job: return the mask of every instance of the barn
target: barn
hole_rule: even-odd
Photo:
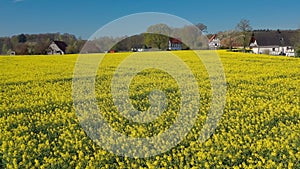
[[[67,44],[65,42],[61,41],[52,41],[47,50],[47,54],[50,55],[62,55],[66,53]]]

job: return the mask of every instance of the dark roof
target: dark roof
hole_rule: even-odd
[[[66,49],[68,45],[66,43],[62,41],[53,41],[65,54]]]
[[[293,41],[293,40],[297,35],[298,32],[297,31],[289,30],[282,30],[284,31],[276,30],[259,30],[257,31],[253,31],[253,33],[250,43],[253,43],[256,39],[258,46],[294,46]]]
[[[174,44],[174,43],[178,43],[181,44],[182,43],[180,39],[173,38],[169,38],[169,41]]]

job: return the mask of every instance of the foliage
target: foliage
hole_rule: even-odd
[[[218,32],[217,36],[221,41],[222,48],[226,48],[231,49],[235,47],[243,46],[243,40],[240,35],[240,32],[239,32],[235,30],[228,30],[230,31]]]
[[[111,50],[120,51],[130,51],[134,48],[155,48],[165,50],[168,48],[168,43],[169,37],[180,38],[181,40],[190,43],[189,47],[194,49],[198,48],[199,49],[205,48],[203,44],[207,43],[207,39],[199,38],[201,34],[198,29],[195,29],[196,27],[192,25],[186,25],[181,28],[172,28],[167,25],[163,24],[155,24],[157,25],[152,25],[148,27],[146,33],[135,35],[128,37],[127,36],[121,37],[98,37],[95,39],[89,41],[90,47],[97,46],[102,49],[95,50],[95,47],[82,53],[94,53],[88,51],[100,51],[102,52]],[[201,31],[206,31],[207,27],[203,24],[198,24],[196,25]],[[189,48],[184,44],[183,49]]]
[[[8,51],[14,51],[19,55],[23,55],[28,54],[32,55],[41,54],[45,54],[46,50],[49,46],[51,42],[51,41],[56,40],[64,41],[66,44],[71,46],[70,53],[79,53],[80,50],[85,41],[78,39],[73,35],[67,33],[63,34],[57,33],[47,33],[45,34],[25,34],[15,35],[11,37],[4,37],[0,38],[0,50],[1,48],[0,54],[6,55]]]
[[[81,40],[77,40],[75,41],[71,44],[67,46],[66,51],[66,53],[70,54],[74,54],[79,53],[82,48],[86,42],[86,41]]]
[[[296,57],[300,57],[300,48],[297,48],[296,51]]]
[[[196,142],[210,106],[210,83],[204,65],[199,64],[200,60],[190,51],[173,52],[182,59],[191,69],[199,84],[201,104],[197,121],[187,137],[179,145],[164,153],[153,157],[142,159],[117,156],[106,151],[96,144],[88,137],[79,124],[74,111],[71,93],[73,70],[78,55],[54,56],[34,56],[0,57],[1,68],[0,75],[1,94],[0,99],[0,168],[179,168],[300,168],[300,136],[299,95],[300,59],[250,54],[232,53],[223,51],[219,52],[226,73],[228,91],[224,113],[215,133],[204,143]],[[178,104],[168,104],[169,111],[165,113],[154,123],[142,125],[133,124],[121,117],[111,104],[110,81],[117,67],[130,53],[118,53],[116,54],[107,54],[99,67],[96,79],[96,93],[99,106],[107,120],[115,130],[133,137],[142,137],[155,135],[169,126],[176,112]],[[146,109],[148,105],[146,93],[154,87],[159,85],[166,93],[170,99],[181,97],[173,78],[161,71],[155,70],[145,70],[134,78],[130,87],[130,97],[134,106],[139,109]],[[211,51],[199,51],[200,56]],[[86,57],[104,57],[100,55],[91,55]]]
[[[147,45],[145,45],[145,37],[148,35],[144,34],[138,34],[140,35],[135,35],[128,37],[127,37],[123,39],[113,46],[113,50],[114,49],[118,51],[131,51],[133,47],[134,48],[147,48]]]
[[[18,35],[18,42],[21,43],[25,43],[27,41],[27,37],[23,34],[19,34],[21,35]]]
[[[148,46],[157,47],[155,48],[162,49],[167,49],[167,46],[169,38],[172,32],[172,30],[168,25],[164,24],[155,24],[157,25],[153,25],[147,28],[147,34],[145,34],[145,44]]]
[[[297,34],[292,40],[292,41],[295,45],[294,46],[296,50],[296,56],[299,57],[300,57],[300,29],[297,30]]]

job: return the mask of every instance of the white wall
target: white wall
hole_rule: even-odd
[[[286,46],[282,47],[278,46],[265,46],[263,47],[256,47],[252,48],[252,51],[257,54],[263,54],[278,55],[282,52],[285,53],[290,56],[295,54],[293,53],[295,52],[293,48]]]

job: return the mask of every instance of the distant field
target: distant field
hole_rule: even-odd
[[[236,53],[230,53],[223,51],[218,52],[224,67],[227,84],[226,106],[218,127],[213,135],[204,143],[196,142],[210,106],[211,97],[209,78],[204,66],[192,52],[188,51],[173,52],[187,64],[193,73],[199,85],[200,93],[200,108],[195,125],[186,138],[175,147],[164,153],[150,158],[133,158],[117,156],[96,145],[86,134],[78,122],[73,105],[72,92],[72,82],[73,72],[78,55],[50,56],[0,56],[0,168],[122,168],[224,168],[228,167],[245,168],[300,168],[300,59],[284,57]],[[166,93],[166,97],[171,100],[165,113],[153,123],[140,125],[132,123],[119,115],[114,107],[110,93],[110,82],[117,67],[130,53],[115,53],[106,55],[97,72],[96,85],[96,94],[99,107],[105,117],[114,129],[131,137],[150,137],[158,134],[170,126],[176,117],[176,111],[179,107],[177,98],[181,98],[178,86],[173,78],[165,72],[149,69],[142,72],[134,78],[130,87],[130,94],[131,101],[135,108],[142,110],[149,108],[149,101],[146,95],[157,86]],[[94,55],[86,57],[103,57],[103,53],[102,56]]]

